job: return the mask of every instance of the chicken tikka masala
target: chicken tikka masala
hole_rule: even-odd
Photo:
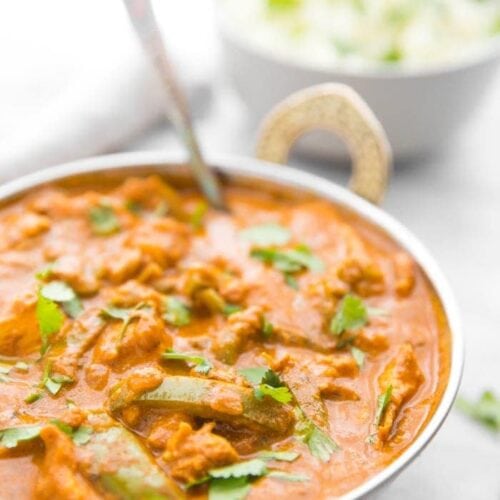
[[[194,189],[175,189],[158,176],[128,178],[110,188],[76,188],[46,185],[3,206],[0,216],[0,498],[85,500],[102,499],[152,500],[193,498],[226,499],[300,498],[313,499],[339,497],[384,468],[412,443],[438,405],[448,374],[450,340],[446,319],[432,286],[412,258],[384,233],[330,202],[312,197],[297,199],[229,184],[224,191],[231,212],[212,211]]]

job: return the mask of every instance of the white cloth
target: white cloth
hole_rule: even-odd
[[[2,5],[0,20],[0,59],[2,66],[0,79],[0,182],[40,168],[79,158],[120,150],[160,120],[163,114],[161,90],[147,59],[143,55],[133,34],[124,10],[119,1],[85,0],[72,1],[62,0],[18,0]],[[192,33],[204,35],[203,26],[212,26],[203,18],[196,17],[190,25],[184,21],[190,3],[201,7],[199,0],[183,2],[182,8],[165,12],[165,5],[159,12],[164,34],[195,107],[200,108],[200,101],[209,97],[212,57],[204,57],[203,52],[211,49],[205,44],[184,43]],[[21,36],[19,30],[29,33],[29,37]]]

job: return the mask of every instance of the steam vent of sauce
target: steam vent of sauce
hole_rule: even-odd
[[[291,197],[235,186],[225,188],[231,214],[211,211],[193,189],[174,189],[161,178],[128,178],[106,189],[97,187],[76,188],[47,186],[27,194],[0,209],[0,493],[1,499],[112,499],[151,500],[193,498],[217,500],[283,498],[323,499],[342,495],[383,469],[413,442],[439,403],[448,375],[450,341],[446,318],[431,286],[415,262],[386,235],[329,202],[311,197]]]

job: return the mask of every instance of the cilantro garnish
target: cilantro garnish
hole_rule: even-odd
[[[289,403],[293,398],[288,388],[284,384],[279,377],[273,370],[263,367],[253,367],[239,370],[239,373],[245,377],[248,381],[254,385],[254,395],[258,400],[262,400],[264,396],[268,396],[281,403]]]
[[[321,272],[324,268],[323,262],[317,257],[313,255],[308,246],[300,245],[293,249],[281,250],[273,248],[258,248],[254,249],[250,252],[250,256],[267,264],[271,264],[275,269],[283,273],[286,283],[293,288],[299,287],[293,274],[301,271],[308,270],[315,272]]]
[[[67,376],[59,374],[51,374],[52,363],[49,360],[45,365],[40,386],[42,388],[44,388],[53,395],[57,395],[60,390],[64,384],[69,384],[73,383],[73,379]]]
[[[336,335],[340,335],[346,331],[351,331],[359,329],[368,322],[368,311],[363,301],[358,297],[349,293],[342,300],[335,315],[332,319],[330,325],[330,331]]]
[[[471,402],[460,397],[457,401],[457,407],[463,412],[478,422],[489,428],[492,431],[500,432],[500,399],[496,397],[492,391],[485,391],[476,402]]]
[[[68,424],[57,419],[54,419],[49,422],[57,427],[71,438],[75,444],[79,445],[83,445],[87,443],[90,439],[93,431],[90,427],[84,425],[74,428]]]
[[[299,453],[291,451],[275,451],[272,450],[268,451],[263,451],[258,454],[258,458],[265,460],[273,460],[291,462],[295,461],[300,455]]]
[[[177,352],[169,348],[165,353],[162,354],[162,358],[166,360],[178,360],[185,361],[189,363],[193,363],[195,366],[194,370],[199,373],[206,374],[213,368],[213,364],[209,360],[202,356],[195,354],[191,353],[187,353]]]
[[[242,310],[243,309],[242,306],[235,304],[226,304],[223,309],[222,312],[225,316],[229,316],[233,314]]]
[[[290,240],[291,236],[291,232],[286,228],[276,223],[265,223],[250,227],[241,231],[240,234],[241,238],[252,243],[262,247],[269,246],[278,246],[287,244]]]
[[[13,448],[17,447],[20,442],[27,441],[38,437],[41,429],[41,425],[33,425],[29,426],[10,428],[0,430],[0,446],[7,448]]]
[[[195,206],[192,212],[189,217],[190,225],[196,230],[201,229],[203,225],[203,221],[204,217],[208,210],[208,206],[205,201],[201,200]]]
[[[184,326],[190,323],[191,317],[190,309],[183,301],[178,298],[174,296],[168,296],[164,298],[164,303],[165,311],[163,317],[166,322],[171,324],[175,326]]]
[[[37,401],[43,397],[43,393],[41,392],[34,392],[25,397],[24,402],[28,403],[26,404],[31,404]]]
[[[365,358],[365,352],[360,349],[356,347],[352,346],[351,349],[351,353],[359,368],[361,368],[364,366]]]
[[[297,421],[295,428],[295,433],[296,437],[307,445],[312,455],[323,462],[328,462],[332,454],[340,449],[339,447],[327,433],[319,428],[313,421],[306,416],[302,409],[296,407],[295,412]]]
[[[40,351],[42,356],[46,353],[49,347],[51,336],[59,331],[64,321],[64,316],[56,302],[43,296],[40,290],[39,292],[36,307],[36,316],[40,331],[41,337],[41,349]]]
[[[294,481],[309,481],[308,477],[304,475],[291,474],[278,470],[270,470],[267,466],[266,461],[270,459],[291,461],[291,455],[295,459],[297,454],[292,453],[285,455],[279,455],[279,452],[266,452],[272,456],[251,459],[228,466],[210,470],[207,477],[193,484],[200,484],[205,482],[209,482],[209,500],[244,500],[250,491],[252,481],[260,477],[268,477],[281,480]]]
[[[272,335],[274,331],[274,327],[272,323],[265,317],[263,317],[261,331],[262,335],[265,339],[269,339]]]
[[[251,487],[248,478],[244,477],[239,478],[217,479],[212,479],[210,482],[209,491],[208,500],[244,500],[250,491]]]
[[[73,289],[63,281],[53,281],[42,286],[39,293],[45,298],[60,304],[67,315],[73,318],[77,317],[82,312],[83,307],[79,298]]]
[[[392,393],[392,385],[389,385],[383,393],[378,396],[377,401],[377,406],[375,414],[374,422],[375,426],[379,426],[383,418],[391,399]]]
[[[109,306],[105,308],[100,311],[100,316],[106,319],[112,319],[121,320],[123,323],[120,332],[120,340],[122,340],[130,323],[137,317],[135,313],[140,309],[147,307],[147,304],[141,302],[133,308],[122,308],[113,306]]]
[[[90,209],[89,216],[90,223],[93,233],[97,235],[104,236],[112,234],[120,230],[120,225],[119,221],[112,207],[101,203],[101,204]]]

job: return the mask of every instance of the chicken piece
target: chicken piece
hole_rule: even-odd
[[[147,441],[154,449],[165,449],[168,441],[179,428],[181,423],[186,423],[193,427],[194,427],[194,418],[184,413],[174,413],[168,415],[162,416],[154,423],[148,435]]]
[[[35,294],[31,294],[14,300],[7,314],[0,318],[0,354],[10,356],[22,356],[27,355],[37,350],[40,345],[40,334],[35,312],[36,298]]]
[[[415,285],[416,278],[415,273],[416,273],[415,264],[412,258],[404,252],[398,252],[394,257],[394,269],[396,281],[395,286],[396,293],[401,297],[406,297],[410,295]]]
[[[307,366],[289,361],[281,375],[297,401],[304,414],[322,429],[328,430],[328,415],[326,407],[322,399],[318,386],[314,382],[314,378]]]
[[[15,223],[15,226],[22,236],[28,238],[36,236],[45,232],[49,229],[51,225],[51,221],[48,217],[31,212],[27,211],[20,215]]]
[[[360,349],[365,352],[374,354],[379,353],[387,349],[389,345],[389,342],[386,335],[379,331],[367,331],[365,328],[356,335],[353,341],[354,346]]]
[[[2,232],[2,240],[0,243],[0,250],[4,250],[15,247],[20,248],[28,247],[34,245],[30,239],[47,231],[51,227],[51,222],[48,217],[29,211],[9,214],[1,218],[0,225]]]
[[[79,361],[83,355],[91,346],[104,329],[105,324],[99,315],[99,310],[95,309],[89,309],[72,322],[66,323],[61,332],[61,336],[66,339],[66,345],[63,351],[58,353],[53,360],[52,371],[69,377],[75,380]]]
[[[385,283],[384,276],[380,268],[375,262],[369,261],[365,262],[357,258],[349,258],[344,260],[338,269],[337,274],[340,279],[349,285],[352,291],[363,297],[382,294],[385,290]]]
[[[234,303],[241,303],[245,298],[249,290],[249,285],[245,283],[233,273],[227,272],[225,269],[226,263],[219,259],[216,264],[206,262],[191,264],[186,270],[179,281],[179,292],[191,298],[196,302],[197,296],[205,290],[208,289],[216,291],[222,299]]]
[[[379,379],[379,386],[382,394],[390,387],[392,388],[390,400],[380,420],[377,431],[378,438],[382,443],[387,441],[393,429],[393,425],[404,404],[413,397],[424,380],[424,376],[419,367],[413,348],[409,342],[401,345],[396,355],[386,367]]]
[[[360,399],[358,393],[350,388],[335,384],[333,381],[328,381],[319,385],[320,393],[322,397],[339,401],[356,401]]]
[[[182,206],[182,199],[179,193],[157,174],[146,178],[140,178],[134,177],[126,179],[119,189],[120,194],[127,200],[137,202],[149,209],[156,209],[160,202],[166,202],[168,207],[168,211],[180,220],[187,220],[188,217]]]
[[[153,289],[135,280],[130,280],[120,286],[112,289],[109,298],[109,302],[116,306],[127,308],[133,307],[140,303],[148,303],[153,304],[158,311],[162,309],[164,296]]]
[[[171,474],[175,479],[188,483],[204,477],[210,469],[231,464],[239,459],[238,453],[226,439],[212,432],[214,424],[210,423],[205,424],[198,430],[194,430],[187,422],[181,422],[177,430],[168,441],[166,451],[163,456],[164,460],[169,464]]]
[[[115,284],[119,284],[132,277],[139,269],[141,265],[142,259],[141,253],[137,248],[121,248],[119,253],[114,253],[107,258],[103,259],[103,266],[101,270],[102,277],[108,279]]]
[[[187,253],[191,233],[187,226],[171,218],[162,218],[143,221],[141,225],[130,231],[130,235],[126,239],[127,246],[138,249],[146,261],[155,262],[163,268],[173,265]]]
[[[93,354],[93,362],[98,364],[111,365],[115,363],[156,351],[162,351],[172,346],[172,339],[167,330],[162,319],[150,306],[130,311],[128,320],[121,320],[111,319],[96,344]]]
[[[99,289],[100,283],[96,276],[94,269],[89,264],[87,259],[81,255],[64,255],[57,258],[50,270],[51,277],[64,281],[70,285],[79,295],[91,295],[96,293]]]
[[[80,473],[74,451],[74,446],[71,438],[54,426],[50,425],[43,428],[40,433],[46,449],[44,460],[41,466],[34,494],[35,500],[98,500],[102,498],[92,487]]]
[[[345,377],[353,377],[357,375],[359,371],[359,368],[354,358],[349,353],[339,353],[329,355],[318,355],[314,364],[314,369],[318,376],[338,378]]]
[[[161,346],[161,352],[172,345],[172,339],[165,327],[163,319],[155,313],[154,309],[145,307],[147,308],[138,309],[132,313],[135,320],[127,327],[119,346],[120,352],[126,355],[143,352],[150,352]]]
[[[252,306],[242,311],[237,312],[229,316],[227,325],[215,338],[213,342],[212,349],[217,359],[229,364],[233,364],[236,360],[239,354],[244,350],[247,343],[250,339],[260,333],[262,327],[264,310],[260,307],[256,306]]]
[[[162,382],[164,377],[164,373],[160,369],[151,367],[144,367],[131,370],[119,384],[111,389],[110,394],[110,400],[113,407],[117,398],[120,400],[120,409],[138,398],[143,393],[157,388]]]

